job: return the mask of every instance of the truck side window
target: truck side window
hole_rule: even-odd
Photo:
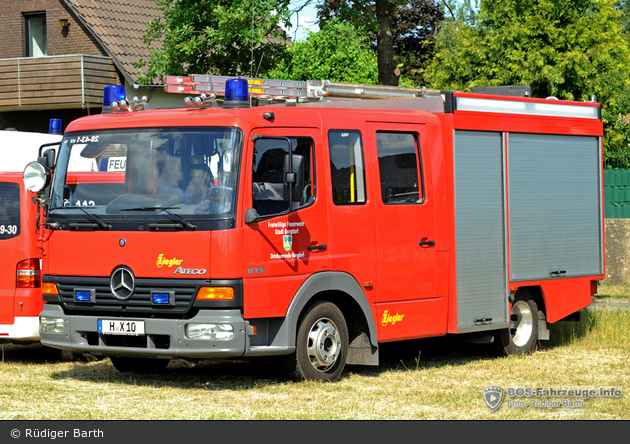
[[[289,210],[289,203],[284,200],[283,187],[283,170],[285,156],[289,154],[286,149],[286,145],[276,139],[267,139],[263,138],[256,141],[254,150],[252,186],[253,206],[259,216],[271,215],[284,213]],[[309,138],[290,137],[292,154],[304,156],[304,187],[294,195],[294,209],[300,208],[315,202],[313,177],[314,167],[313,141]]]
[[[416,134],[412,133],[388,132],[376,132],[376,139],[377,149],[379,160],[379,165],[382,199],[385,204],[416,203],[423,203],[423,188],[422,177],[418,173],[419,159],[418,161],[419,146]]]
[[[331,130],[328,135],[330,153],[332,188],[332,194],[334,205],[345,205],[362,204],[366,202],[366,194],[365,173],[362,140],[360,131],[336,130]]]
[[[18,236],[20,233],[20,189],[19,184],[0,182],[0,240],[12,238]]]

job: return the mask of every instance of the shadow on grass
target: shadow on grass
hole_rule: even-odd
[[[0,345],[1,349],[1,353],[0,362],[7,363],[38,364],[56,363],[71,359],[71,354],[62,353],[61,350],[43,346],[40,342],[35,343],[21,344],[8,343]]]
[[[499,358],[492,344],[472,344],[464,341],[464,336],[448,335],[441,337],[386,343],[380,345],[380,363],[379,367],[351,366],[346,367],[354,373],[364,376],[371,376],[378,377],[382,372],[397,371],[410,371],[431,368],[438,368],[446,366],[453,366],[466,365],[471,362],[486,359],[490,360]]]
[[[541,349],[552,349],[556,347],[569,345],[574,342],[587,336],[594,330],[597,324],[598,320],[597,312],[590,309],[583,309],[581,312],[581,321],[568,321],[558,322],[549,325],[550,335],[550,339],[539,344]]]
[[[180,361],[171,361],[166,369],[150,374],[119,373],[108,359],[96,362],[78,362],[75,357],[61,354],[56,350],[44,347],[40,344],[26,345],[4,345],[4,362],[27,364],[50,364],[56,367],[51,374],[52,378],[60,380],[70,379],[85,381],[117,383],[154,387],[172,386],[182,389],[229,390],[245,390],[256,387],[274,385],[293,384],[284,375],[279,360],[273,358],[205,360],[192,367]],[[463,341],[464,336],[449,335],[442,337],[380,344],[380,365],[376,367],[362,366],[346,366],[341,379],[348,378],[351,374],[367,377],[377,377],[386,372],[402,372],[441,367],[466,365],[475,361],[501,359],[491,344],[471,344]],[[561,322],[550,325],[550,341],[539,341],[539,348],[545,350],[566,345],[591,333],[597,323],[597,315],[590,310],[583,310],[581,322]]]
[[[269,358],[243,359],[209,360],[202,361],[193,367],[179,361],[172,360],[166,369],[150,374],[119,373],[108,359],[99,362],[85,363],[74,363],[69,367],[52,372],[51,377],[60,380],[68,379],[97,382],[118,383],[150,387],[175,387],[180,389],[231,390],[247,390],[255,387],[292,384],[301,384],[286,379],[279,359]],[[377,377],[384,372],[399,371],[403,372],[412,370],[445,366],[464,365],[472,361],[495,358],[487,346],[464,344],[454,336],[381,344],[380,355],[380,363],[379,367],[347,366],[340,379],[349,378],[351,374],[368,377]]]

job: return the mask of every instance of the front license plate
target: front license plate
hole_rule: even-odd
[[[107,319],[98,319],[98,332],[103,334],[118,335],[125,335],[140,336],[145,334],[144,321],[135,321]]]

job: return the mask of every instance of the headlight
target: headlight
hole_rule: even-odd
[[[65,328],[65,323],[63,318],[56,318],[40,317],[40,331],[46,333],[63,333]]]
[[[234,336],[234,330],[232,325],[226,324],[187,324],[185,329],[186,337],[189,339],[216,340],[231,340]]]
[[[48,168],[38,162],[34,161],[29,163],[25,168],[23,174],[23,181],[27,189],[33,192],[38,192],[45,188],[50,182],[50,172]]]

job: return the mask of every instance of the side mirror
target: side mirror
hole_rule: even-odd
[[[50,170],[47,166],[37,162],[30,162],[25,168],[23,174],[23,181],[27,189],[37,193],[46,188],[51,183],[51,175]]]
[[[284,200],[293,203],[296,192],[301,196],[301,192],[304,187],[304,157],[301,155],[291,155],[292,162],[289,162],[289,155],[286,155],[284,161],[283,178],[284,176],[283,196]]]
[[[44,165],[50,170],[53,170],[55,165],[55,160],[56,152],[54,149],[50,149],[45,152],[44,151],[43,157],[39,157],[39,162]]]
[[[258,214],[255,208],[250,208],[246,210],[245,215],[245,223],[248,224],[254,223],[257,219],[259,215]]]

